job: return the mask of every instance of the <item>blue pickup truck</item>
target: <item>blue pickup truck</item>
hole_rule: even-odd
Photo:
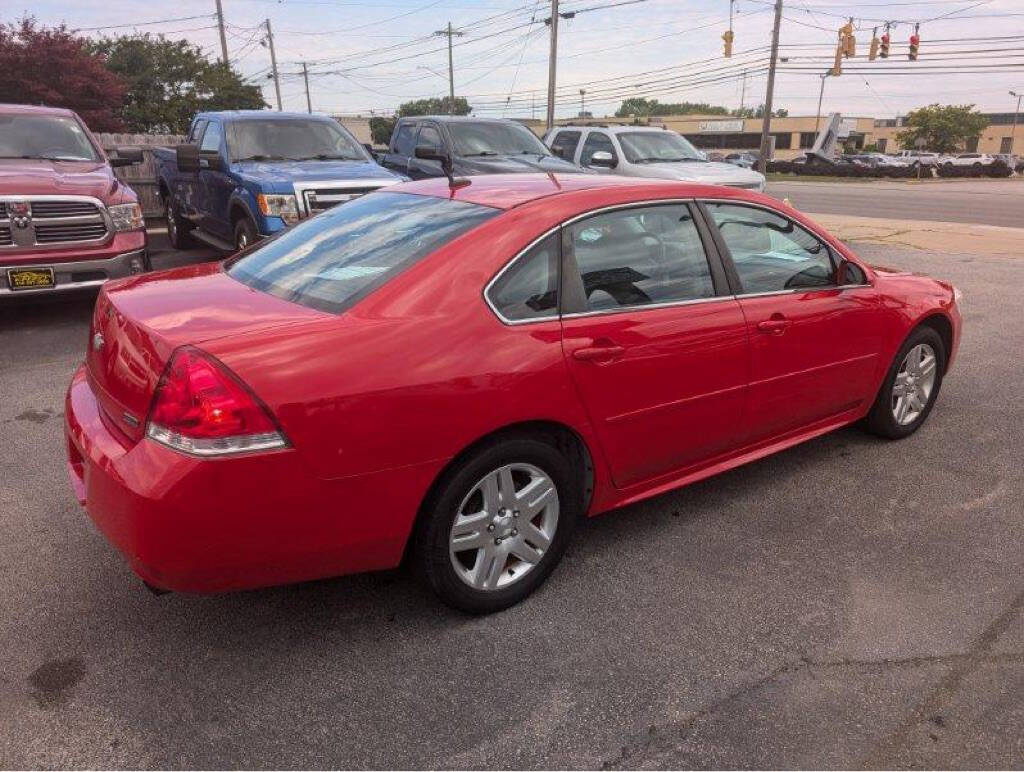
[[[192,122],[185,144],[172,148],[155,148],[159,192],[165,205],[169,238],[174,248],[185,249],[199,241],[225,251],[235,251],[336,204],[408,178],[379,166],[361,144],[340,123],[325,115],[263,111],[201,112]]]

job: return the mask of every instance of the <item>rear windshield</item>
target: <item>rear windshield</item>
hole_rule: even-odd
[[[370,194],[333,208],[292,228],[231,263],[227,271],[229,275],[247,285],[284,299],[333,313],[341,312],[415,262],[499,213],[498,209],[447,199],[398,193],[382,192]]]

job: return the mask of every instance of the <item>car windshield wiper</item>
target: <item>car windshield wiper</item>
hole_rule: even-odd
[[[6,156],[0,156],[0,158],[7,159],[32,160],[65,161],[90,161],[95,159],[80,157],[42,156],[44,155],[24,154],[19,156],[10,155]]]
[[[480,152],[464,154],[463,157],[475,157],[492,156],[496,156],[500,154],[496,152],[490,150],[478,151]]]
[[[349,160],[353,161],[364,160],[360,158],[346,155],[321,153],[315,155],[296,158],[291,160],[303,161],[314,160]]]
[[[259,161],[280,160],[297,160],[295,159],[291,159],[280,156],[275,156],[259,154],[255,154],[246,157],[235,159],[235,162]]]

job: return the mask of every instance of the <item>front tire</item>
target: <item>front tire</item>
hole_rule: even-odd
[[[559,562],[581,515],[582,496],[577,478],[563,454],[547,442],[525,435],[500,439],[485,445],[457,464],[445,474],[425,507],[414,545],[417,566],[435,593],[449,606],[473,614],[493,613],[518,603],[540,586]]]
[[[243,217],[236,223],[234,231],[235,251],[239,252],[247,248],[256,242],[258,238],[256,227],[248,217]]]
[[[933,328],[922,326],[913,330],[895,356],[874,404],[866,419],[866,428],[876,435],[891,439],[901,439],[914,433],[922,425],[932,410],[940,390],[946,363],[946,353],[942,339]]]

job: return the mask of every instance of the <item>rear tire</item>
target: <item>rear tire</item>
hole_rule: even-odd
[[[172,247],[179,250],[189,249],[195,247],[195,242],[191,235],[193,225],[183,218],[173,197],[169,197],[165,204],[168,239]]]
[[[869,432],[890,439],[901,439],[914,433],[925,421],[933,408],[941,387],[946,364],[945,347],[939,334],[931,327],[919,326],[911,332],[896,354],[864,425]]]
[[[528,435],[518,435],[490,441],[446,471],[424,508],[414,543],[414,557],[420,574],[445,604],[473,615],[500,611],[523,600],[545,581],[559,562],[582,514],[582,494],[578,480],[566,458],[552,445]]]

